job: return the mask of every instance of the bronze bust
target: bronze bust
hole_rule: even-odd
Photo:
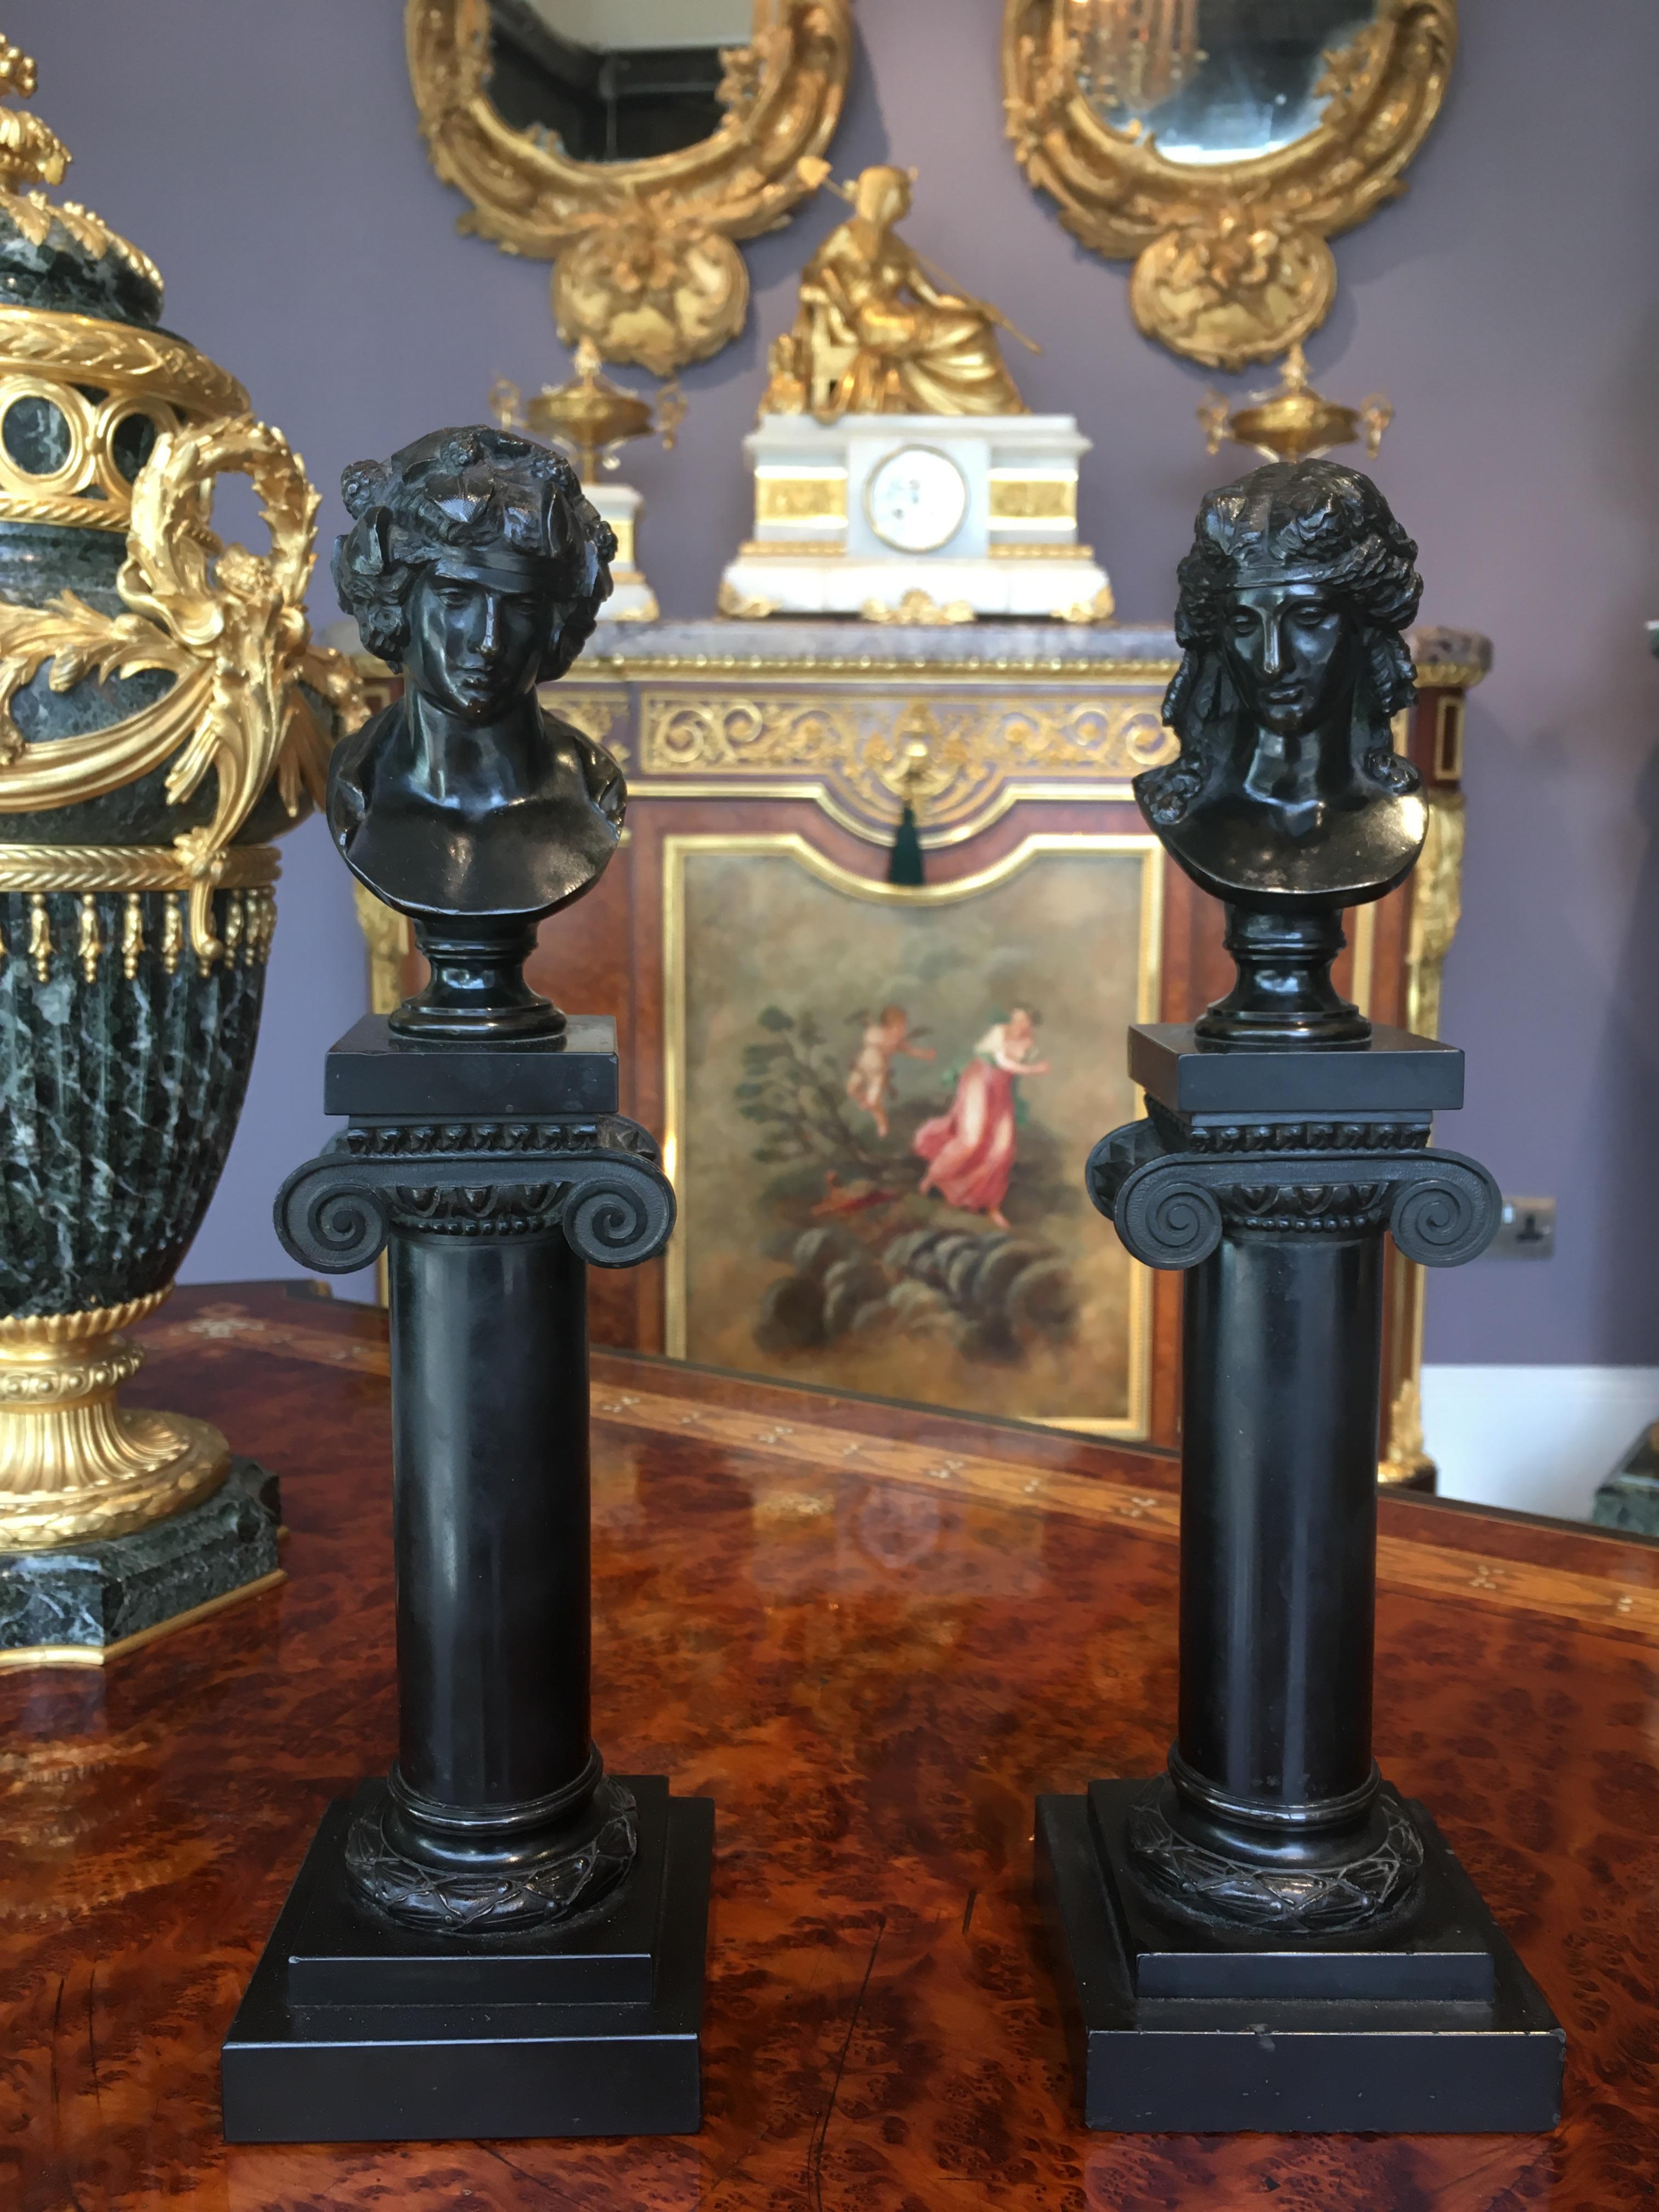
[[[354,528],[337,541],[331,568],[342,605],[356,617],[366,648],[404,671],[405,694],[337,747],[330,770],[329,829],[349,867],[378,897],[410,916],[434,973],[427,988],[390,1018],[392,1030],[405,1036],[507,1042],[560,1033],[563,1017],[526,986],[520,970],[541,919],[591,890],[617,847],[627,793],[619,767],[603,748],[539,704],[535,686],[564,674],[587,639],[609,590],[615,541],[562,459],[530,440],[478,426],[431,433],[382,462],[354,464],[341,480]]]
[[[1182,744],[1176,761],[1139,775],[1134,787],[1144,814],[1186,873],[1228,907],[1228,947],[1240,964],[1239,985],[1196,1024],[1201,1039],[1241,1045],[1364,1043],[1370,1028],[1331,988],[1328,966],[1341,945],[1340,910],[1381,897],[1403,880],[1420,853],[1428,822],[1415,769],[1393,750],[1391,717],[1415,698],[1412,662],[1402,635],[1421,597],[1415,549],[1368,477],[1328,460],[1268,464],[1204,499],[1192,548],[1180,565],[1176,634],[1184,655],[1164,706]]]

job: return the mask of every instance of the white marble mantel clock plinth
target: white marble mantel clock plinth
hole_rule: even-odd
[[[834,614],[878,619],[969,620],[979,615],[1101,622],[1113,611],[1108,574],[1077,537],[1077,463],[1090,445],[1070,415],[981,416],[848,414],[829,424],[799,413],[769,413],[744,442],[755,474],[755,532],[722,575],[719,606],[728,616]]]

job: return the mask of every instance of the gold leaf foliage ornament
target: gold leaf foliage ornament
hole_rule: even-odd
[[[744,328],[750,298],[747,269],[735,242],[777,228],[814,187],[809,173],[838,124],[853,53],[850,0],[758,0],[750,45],[724,52],[718,128],[696,145],[647,159],[600,162],[574,160],[548,131],[511,127],[491,104],[489,0],[408,0],[404,27],[409,68],[422,135],[435,173],[472,203],[457,227],[494,240],[504,251],[554,261],[551,295],[559,337],[569,346],[589,338],[606,362],[635,363],[662,377],[716,353]]]
[[[1055,199],[1063,227],[1104,258],[1133,260],[1129,298],[1138,327],[1181,356],[1228,372],[1279,356],[1323,323],[1334,298],[1337,270],[1327,239],[1358,224],[1404,188],[1401,176],[1443,103],[1457,44],[1455,0],[1375,0],[1372,15],[1346,46],[1323,53],[1311,91],[1317,112],[1312,129],[1273,150],[1235,159],[1170,160],[1138,117],[1116,128],[1090,95],[1091,47],[1079,24],[1117,26],[1132,0],[1005,0],[1001,63],[1007,135],[1032,186]]]
[[[216,788],[210,821],[173,839],[177,864],[189,885],[191,948],[204,962],[224,956],[214,927],[214,892],[227,877],[229,849],[272,779],[290,816],[298,812],[303,789],[320,802],[325,795],[329,744],[300,687],[302,681],[331,701],[348,726],[363,716],[356,679],[342,656],[313,647],[301,602],[311,567],[319,501],[282,434],[246,415],[161,435],[133,489],[131,528],[116,586],[129,612],[107,617],[66,591],[41,608],[0,604],[0,814],[38,812],[98,798],[169,763],[165,795],[173,805],[189,801],[213,773]],[[51,689],[63,693],[83,680],[164,670],[176,680],[161,699],[101,729],[27,744],[11,715],[14,696],[46,665]],[[259,495],[271,545],[264,556],[221,544],[210,526],[213,480],[226,471],[247,474]]]

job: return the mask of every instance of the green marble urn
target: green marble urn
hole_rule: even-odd
[[[38,117],[13,103],[0,107],[0,1656],[46,1631],[18,1626],[40,1593],[18,1597],[17,1555],[94,1550],[196,1507],[223,1486],[232,1462],[225,1438],[202,1422],[117,1403],[141,1356],[120,1332],[165,1299],[222,1170],[250,1073],[275,915],[276,836],[321,796],[331,744],[362,709],[347,664],[312,647],[301,602],[313,563],[316,497],[283,437],[252,417],[241,385],[161,325],[162,282],[149,258],[83,208],[38,189],[60,181],[69,155]],[[228,471],[252,479],[270,535],[266,551],[222,545],[211,529],[213,485]],[[0,101],[33,94],[33,64],[0,38]]]

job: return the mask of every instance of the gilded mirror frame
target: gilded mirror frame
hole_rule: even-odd
[[[1456,0],[1378,0],[1376,19],[1347,46],[1324,55],[1326,106],[1314,131],[1268,155],[1201,166],[1170,162],[1138,129],[1115,131],[1091,109],[1078,82],[1079,45],[1066,21],[1073,0],[1005,0],[1001,56],[1006,133],[1030,183],[1057,201],[1061,223],[1079,241],[1108,259],[1133,259],[1131,307],[1141,331],[1191,361],[1228,372],[1279,356],[1322,323],[1335,298],[1337,270],[1327,239],[1364,222],[1382,203],[1404,191],[1402,174],[1443,104],[1457,44]]]
[[[489,99],[489,0],[406,0],[405,35],[409,69],[422,131],[434,172],[472,203],[457,228],[494,240],[504,252],[553,260],[552,303],[559,338],[571,347],[586,337],[607,362],[635,363],[662,377],[716,353],[743,330],[749,306],[749,274],[736,242],[779,227],[813,187],[799,165],[824,153],[839,120],[853,54],[850,0],[756,0],[756,27],[750,46],[724,53],[723,119],[714,134],[689,149],[643,160],[601,164],[573,161],[547,138],[507,125]]]

